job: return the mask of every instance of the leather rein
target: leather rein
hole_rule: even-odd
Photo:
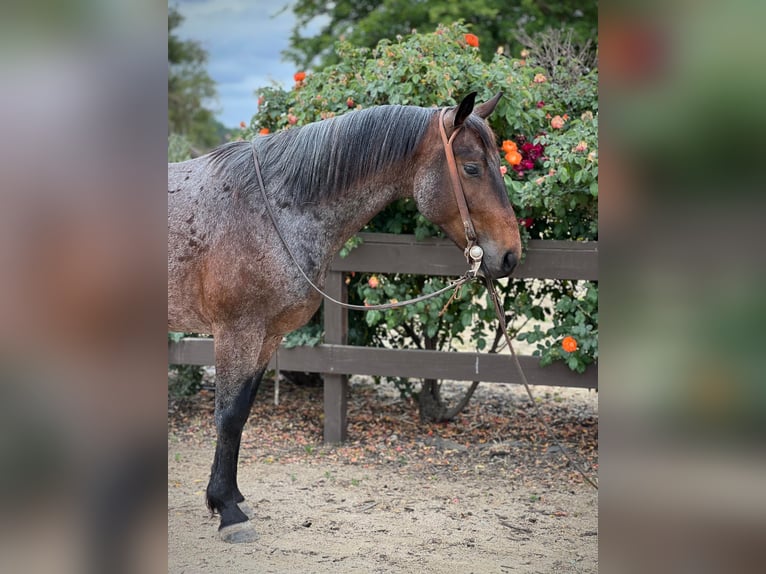
[[[452,145],[455,138],[462,126],[455,128],[451,136],[447,138],[444,118],[448,108],[442,108],[439,114],[439,121],[440,133],[448,165],[451,186],[459,209],[465,232],[467,244],[464,253],[470,268],[465,274],[445,287],[437,291],[400,302],[375,305],[353,305],[338,300],[327,294],[310,279],[298,262],[296,257],[277,224],[277,219],[267,195],[255,147],[255,140],[251,142],[254,165],[258,184],[265,205],[273,226],[280,240],[287,251],[293,263],[310,286],[327,300],[346,309],[366,311],[375,310],[386,310],[403,307],[436,297],[444,293],[458,288],[475,278],[480,267],[483,255],[483,249],[477,244],[475,230],[468,209],[461,182],[458,175],[457,166]]]

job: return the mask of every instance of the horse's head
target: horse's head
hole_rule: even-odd
[[[494,135],[485,120],[491,114],[502,94],[498,94],[490,100],[474,107],[476,93],[471,93],[458,106],[437,114],[421,149],[425,157],[415,175],[414,198],[419,210],[427,219],[436,224],[460,247],[464,249],[475,229],[475,243],[483,249],[483,258],[480,272],[492,279],[509,275],[521,259],[521,244],[517,221],[507,196],[500,168],[499,154]],[[468,217],[466,222],[459,206],[460,194],[465,198]],[[452,177],[448,157],[454,153],[454,171]],[[443,134],[439,122],[444,126]]]

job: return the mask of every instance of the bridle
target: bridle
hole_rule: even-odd
[[[447,161],[451,185],[462,221],[466,238],[466,247],[464,253],[474,275],[479,269],[483,255],[483,249],[477,244],[477,238],[457,169],[457,165],[452,145],[455,138],[461,129],[462,125],[455,127],[451,135],[447,137],[444,119],[448,108],[442,108],[439,115],[439,129]]]

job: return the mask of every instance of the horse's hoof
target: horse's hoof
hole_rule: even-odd
[[[250,519],[255,518],[255,511],[246,500],[238,503],[239,509]]]
[[[259,537],[259,536],[250,520],[244,522],[233,524],[219,529],[219,536],[224,542],[237,544],[242,543],[250,543],[256,541]]]

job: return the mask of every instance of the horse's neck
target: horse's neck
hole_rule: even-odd
[[[400,182],[383,184],[366,184],[337,196],[327,203],[328,208],[321,218],[323,227],[329,235],[336,235],[336,251],[351,237],[361,229],[388,205],[394,201],[405,196],[404,187]]]
[[[291,235],[301,237],[308,260],[318,266],[320,271],[326,271],[332,258],[348,240],[361,229],[376,215],[395,200],[406,196],[407,185],[402,181],[383,184],[366,182],[335,194],[316,203],[298,206]]]

